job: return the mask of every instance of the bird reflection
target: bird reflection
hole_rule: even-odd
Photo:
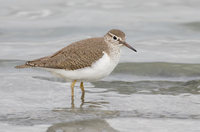
[[[85,102],[85,92],[82,92],[81,97],[81,101],[80,108],[82,108]],[[71,109],[74,109],[75,108],[74,97],[75,96],[71,96]]]

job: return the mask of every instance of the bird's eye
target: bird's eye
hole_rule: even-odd
[[[115,36],[112,37],[114,38],[112,39],[117,40],[117,37]]]

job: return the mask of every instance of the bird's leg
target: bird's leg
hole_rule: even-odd
[[[82,96],[81,97],[83,103],[84,100],[85,92],[83,82],[82,83],[81,81],[80,86],[82,92]]]
[[[74,97],[74,88],[76,81],[75,79],[71,84],[71,96]]]
[[[71,104],[73,108],[74,106],[74,88],[76,81],[75,79],[71,84]]]

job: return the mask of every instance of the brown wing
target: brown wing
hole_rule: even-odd
[[[73,70],[80,69],[82,68],[91,66],[93,62],[94,62],[99,59],[103,56],[103,51],[106,51],[108,54],[107,45],[103,38],[91,38],[93,39],[88,39],[76,42],[62,49],[51,56],[41,58],[36,60],[30,61],[29,61],[23,66],[30,67],[43,67],[47,68],[64,69]]]

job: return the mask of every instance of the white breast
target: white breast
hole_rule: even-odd
[[[120,52],[116,55],[116,53],[113,58],[113,56],[109,56],[108,54],[104,52],[104,55],[99,60],[94,63],[93,63],[91,67],[88,67],[76,70],[72,70],[56,69],[51,69],[47,68],[47,70],[55,73],[60,75],[64,77],[68,80],[86,81],[90,81],[89,82],[98,80],[103,78],[109,75],[114,69],[118,63],[119,62]]]

